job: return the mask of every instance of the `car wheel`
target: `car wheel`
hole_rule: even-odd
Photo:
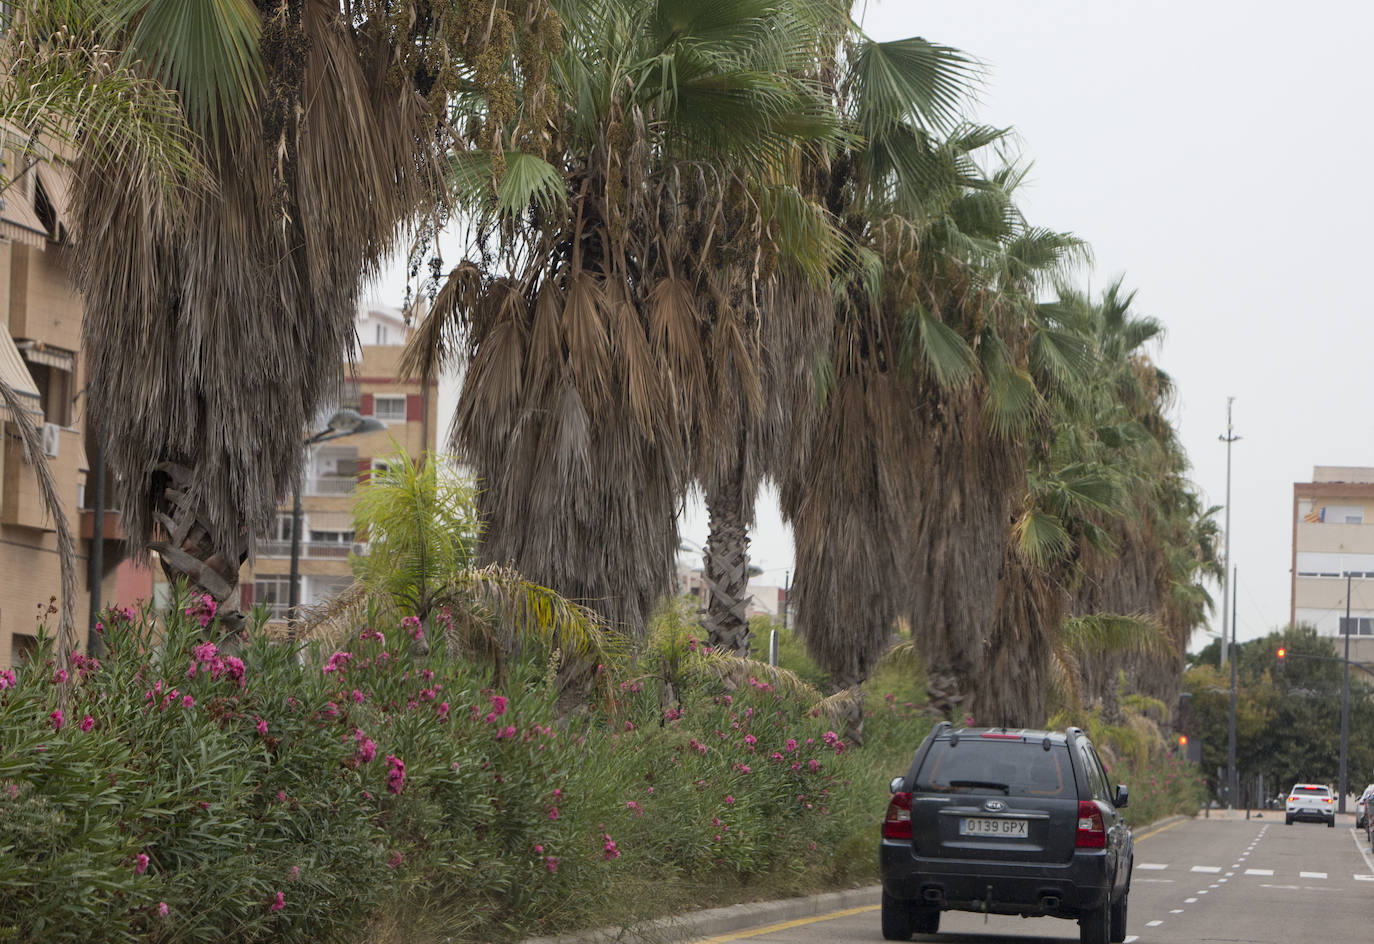
[[[1125,941],[1127,934],[1127,920],[1128,898],[1129,892],[1122,894],[1119,900],[1113,902],[1110,911],[1110,934],[1109,939],[1112,944],[1121,944]]]
[[[1112,905],[1109,897],[1107,902],[1098,908],[1083,911],[1079,919],[1080,931],[1080,944],[1110,944],[1110,922]]]
[[[912,908],[908,902],[894,898],[884,891],[881,900],[881,926],[883,939],[894,941],[909,941],[915,929],[913,919]]]
[[[1327,824],[1328,828],[1334,828],[1335,824],[1334,815],[1332,818],[1328,819]]]
[[[1293,816],[1286,816],[1285,821],[1285,825],[1292,825],[1294,821]]]
[[[938,932],[942,912],[937,908],[918,907],[913,910],[913,925],[916,933],[927,934],[934,934]]]

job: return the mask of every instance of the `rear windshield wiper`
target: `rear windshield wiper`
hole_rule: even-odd
[[[999,790],[1009,795],[1010,789],[1008,784],[987,781],[967,780],[951,780],[948,785],[957,788],[982,788]]]

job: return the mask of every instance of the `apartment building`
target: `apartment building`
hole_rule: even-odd
[[[400,380],[399,361],[410,330],[399,309],[369,304],[360,309],[357,320],[358,345],[354,375],[349,379],[339,403],[320,412],[319,428],[324,429],[332,413],[345,407],[384,423],[384,429],[334,439],[310,447],[302,477],[302,524],[299,557],[299,599],[302,606],[317,605],[347,587],[353,581],[349,554],[365,551],[353,525],[354,488],[392,455],[403,453],[415,458],[435,450],[438,437],[438,380],[425,387],[417,380]],[[274,618],[286,617],[289,602],[292,523],[292,496],[287,495],[280,506],[274,531],[258,542],[256,562],[241,572],[241,599],[245,608],[262,603]]]
[[[1343,654],[1347,640],[1355,676],[1374,681],[1374,467],[1315,466],[1312,482],[1294,484],[1290,622],[1313,624],[1320,634],[1333,637]],[[1347,618],[1347,587],[1349,591]]]
[[[64,221],[66,182],[62,170],[43,164],[29,170],[5,191],[0,216],[0,375],[19,395],[21,407],[41,431],[43,457],[28,456],[13,416],[0,405],[0,669],[24,661],[33,650],[39,618],[61,586],[55,524],[47,517],[32,463],[45,459],[53,473],[64,513],[77,539],[79,592],[76,609],[78,635],[84,644],[88,620],[90,583],[89,560],[94,511],[85,502],[90,465],[84,418],[84,367],[80,354],[83,308],[72,277],[73,256]],[[130,604],[151,591],[149,573],[132,568],[123,558],[117,514],[105,516],[100,598],[107,603]]]

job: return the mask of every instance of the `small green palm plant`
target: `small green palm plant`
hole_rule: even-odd
[[[398,453],[358,488],[354,510],[356,531],[367,540],[368,553],[351,557],[356,583],[331,603],[312,613],[305,629],[306,638],[340,638],[367,627],[404,619],[411,628],[413,645],[423,653],[434,640],[491,664],[500,678],[509,659],[517,654],[544,658],[552,665],[564,688],[596,676],[594,666],[612,661],[622,649],[621,640],[593,610],[534,583],[507,566],[479,564],[482,525],[476,509],[476,488],[446,456],[427,456],[417,460]]]

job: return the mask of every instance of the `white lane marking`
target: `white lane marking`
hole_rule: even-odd
[[[1218,873],[1221,871],[1221,867],[1207,866],[1193,866],[1190,871],[1197,873]]]
[[[1153,920],[1146,923],[1146,927],[1158,927],[1163,923],[1162,920]]]
[[[1182,914],[1184,910],[1182,909],[1172,909],[1169,914]]]
[[[1353,880],[1359,881],[1374,882],[1374,875],[1353,874]]]
[[[1219,883],[1215,883],[1209,886],[1210,889],[1215,889],[1219,887]]]
[[[1136,870],[1153,871],[1161,871],[1168,869],[1168,864],[1162,863],[1137,863],[1133,866]]]
[[[1274,876],[1274,871],[1269,869],[1255,869],[1246,869],[1244,874],[1248,875],[1270,877]]]
[[[1145,884],[1174,884],[1176,880],[1170,879],[1146,878],[1143,877],[1139,878],[1134,878],[1133,881]]]
[[[1206,889],[1202,889],[1204,890],[1200,890],[1196,893],[1199,895],[1204,895],[1208,894],[1208,890]]]
[[[1135,944],[1139,939],[1138,935],[1130,935],[1125,938],[1124,944]]]
[[[1324,872],[1315,872],[1301,871],[1298,876],[1303,879],[1328,879],[1328,873]]]
[[[1294,885],[1281,885],[1264,883],[1260,887],[1282,890],[1300,890],[1300,886]]]
[[[1185,899],[1185,903],[1191,904],[1193,903],[1197,903],[1198,899],[1199,898],[1194,897]]]
[[[1370,872],[1374,874],[1374,859],[1362,840],[1365,838],[1360,832],[1352,828],[1350,834],[1367,866]]]

